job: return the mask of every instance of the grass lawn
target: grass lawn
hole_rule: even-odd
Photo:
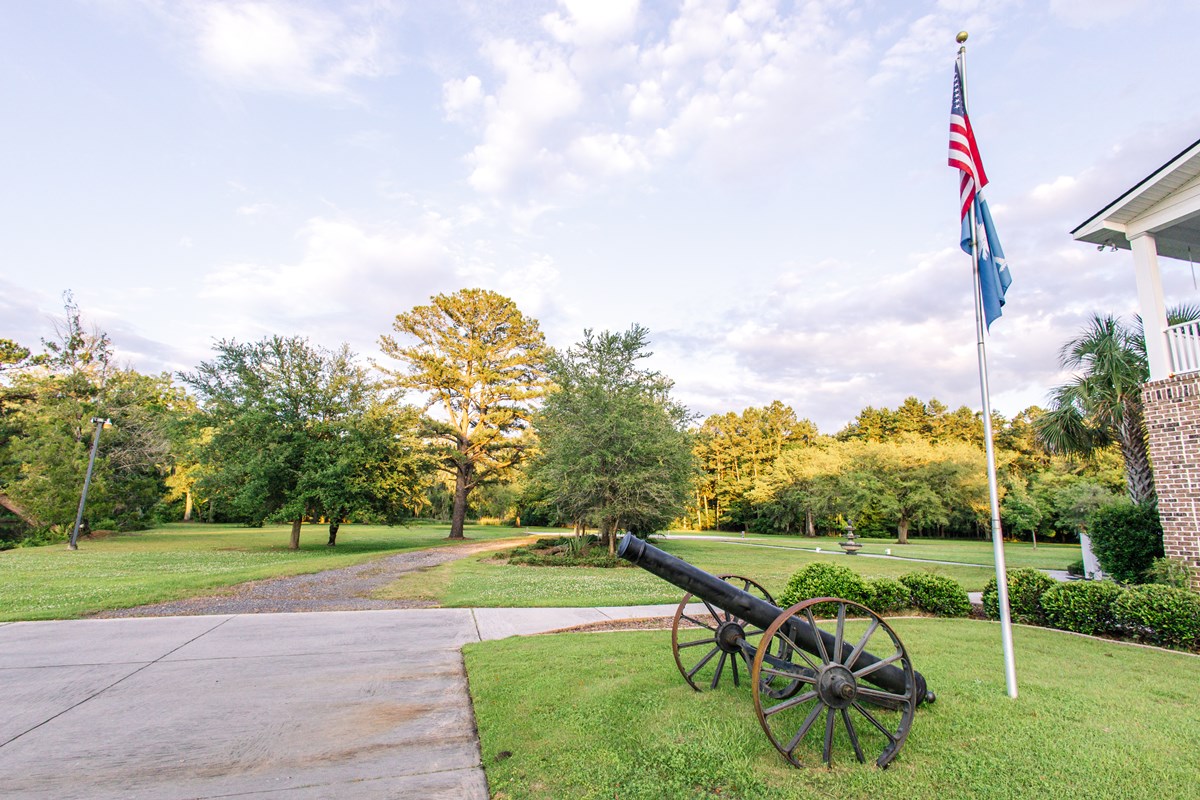
[[[486,770],[493,798],[758,798],[769,800],[830,797],[857,799],[953,800],[957,798],[1193,798],[1200,778],[1194,743],[1200,738],[1200,657],[1139,648],[1020,626],[1014,632],[1020,695],[1014,702],[1005,695],[998,626],[981,621],[911,618],[892,622],[939,700],[918,710],[907,744],[887,771],[856,763],[849,748],[835,749],[832,769],[819,766],[819,744],[813,744],[814,767],[796,769],[784,761],[759,727],[748,685],[698,694],[685,684],[672,659],[669,631],[575,634],[518,638],[468,645],[465,655]]]
[[[365,560],[402,551],[447,545],[448,524],[418,523],[408,527],[342,525],[335,548],[326,547],[327,525],[305,525],[299,551],[288,551],[290,525],[247,528],[229,525],[174,524],[146,531],[81,540],[79,550],[71,553],[64,544],[0,551],[0,621],[71,618],[98,611],[164,601],[213,592],[227,586],[251,580],[319,571],[352,565]],[[513,537],[514,529],[489,526],[468,526],[466,537],[477,540]]]
[[[652,604],[678,602],[682,593],[672,585],[638,568],[607,569],[512,566],[491,562],[491,555],[457,561],[420,573],[406,576],[377,595],[381,597],[430,599],[451,607],[557,607]],[[792,573],[813,561],[830,561],[852,567],[867,578],[894,577],[919,570],[955,578],[969,591],[980,591],[993,575],[990,543],[941,541],[899,547],[890,541],[868,540],[867,552],[883,552],[888,545],[908,557],[960,561],[963,565],[853,556],[827,550],[836,546],[835,540],[817,540],[826,552],[818,553],[798,547],[811,547],[814,540],[797,537],[748,537],[746,542],[659,537],[655,545],[714,574],[733,573],[756,580],[775,596],[781,592]],[[1031,548],[1007,545],[1008,567],[1042,565],[1060,569],[1076,557],[1077,547]]]

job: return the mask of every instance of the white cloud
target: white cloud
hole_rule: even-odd
[[[464,79],[446,81],[443,85],[443,109],[448,119],[455,120],[461,120],[474,111],[481,105],[483,97],[481,80],[476,75],[471,75]]]
[[[255,2],[204,1],[158,7],[190,43],[198,63],[207,74],[244,89],[301,93],[345,93],[353,79],[378,76],[383,72],[384,55],[377,16],[382,7],[348,6],[338,11],[282,0],[259,0]]]
[[[542,18],[542,25],[557,41],[587,46],[602,44],[626,37],[632,33],[639,5],[638,0],[560,0],[559,6],[567,13],[551,12]]]

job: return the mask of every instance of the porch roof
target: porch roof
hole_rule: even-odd
[[[1091,243],[1101,247],[1110,245],[1131,250],[1130,238],[1142,233],[1150,233],[1154,238],[1158,255],[1183,260],[1200,260],[1200,139],[1181,152],[1073,230],[1072,235],[1076,240]]]

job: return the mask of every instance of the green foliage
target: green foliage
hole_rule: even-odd
[[[1165,557],[1156,558],[1145,572],[1146,583],[1159,584],[1185,589],[1190,588],[1195,571],[1182,559]]]
[[[870,597],[867,605],[878,614],[884,614],[893,613],[909,607],[911,603],[911,595],[909,589],[898,580],[889,578],[875,578],[867,581]]]
[[[379,339],[382,353],[402,363],[399,370],[385,370],[396,389],[419,392],[443,410],[442,418],[424,417],[424,435],[430,457],[456,482],[450,538],[461,538],[470,493],[480,485],[509,478],[531,444],[519,434],[527,429],[535,401],[544,394],[547,384],[544,368],[545,341],[536,321],[523,315],[512,300],[489,290],[471,288],[432,297],[430,303],[396,316],[392,327],[408,341],[385,335]]]
[[[913,606],[923,611],[940,616],[966,616],[970,611],[970,602],[966,590],[956,581],[947,577],[926,573],[910,573],[901,576],[899,580],[909,590]]]
[[[540,487],[543,501],[567,521],[589,523],[598,527],[608,543],[615,530],[624,529],[643,534],[661,530],[681,513],[692,486],[694,464],[686,409],[669,398],[672,382],[660,373],[639,369],[638,362],[648,357],[648,330],[636,324],[624,333],[585,331],[584,339],[568,350],[550,355],[549,371],[556,385],[536,418],[540,451],[530,470],[530,481]]]
[[[1058,583],[1055,579],[1038,570],[1030,568],[1020,568],[1008,571],[1006,576],[1011,617],[1014,622],[1035,625],[1044,625],[1046,620],[1040,603],[1043,593]],[[982,593],[982,603],[985,614],[992,619],[999,619],[998,587],[995,577],[989,580]]]
[[[204,434],[196,438],[190,456],[204,467],[195,481],[198,490],[246,525],[260,525],[265,521],[287,521],[293,524],[291,548],[297,548],[301,520],[322,514],[332,520],[331,537],[336,533],[336,523],[354,513],[396,522],[411,514],[421,501],[425,467],[414,432],[416,413],[411,409],[394,409],[382,400],[379,389],[345,344],[334,352],[310,344],[303,338],[271,336],[254,343],[218,342],[216,358],[181,378],[196,390],[203,404],[197,424]]]
[[[551,567],[594,567],[599,568],[634,567],[631,563],[608,553],[606,549],[597,546],[601,540],[595,535],[586,536],[565,536],[548,538],[544,537],[533,543],[513,549],[507,553],[508,564],[520,566]]]
[[[1156,506],[1148,504],[1118,504],[1103,507],[1093,515],[1089,531],[1093,549],[1102,570],[1120,582],[1133,583],[1140,582],[1146,570],[1151,567],[1155,559],[1163,557],[1162,529]]]
[[[1113,604],[1123,592],[1118,585],[1109,581],[1073,581],[1060,583],[1047,589],[1041,596],[1041,608],[1050,625],[1065,630],[1092,635],[1110,634],[1115,631]]]
[[[1066,572],[1073,577],[1084,577],[1085,571],[1084,563],[1082,558],[1080,558],[1067,565]]]
[[[1193,649],[1200,647],[1200,596],[1190,591],[1169,586],[1151,584],[1127,588],[1114,602],[1113,609],[1116,626],[1125,634],[1152,644]]]
[[[857,573],[845,566],[823,562],[814,562],[795,572],[788,581],[784,590],[776,600],[779,607],[786,608],[802,601],[817,597],[831,597],[847,600],[869,606],[873,595],[866,581]]]

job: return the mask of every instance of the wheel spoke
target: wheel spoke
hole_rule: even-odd
[[[815,618],[812,611],[812,606],[805,608],[805,613],[808,621],[811,626],[823,664],[830,664],[830,658],[825,646],[823,638],[821,635],[822,631],[817,625]]]
[[[844,652],[844,633],[846,614],[846,603],[841,603],[838,608],[837,623],[836,628],[834,650],[834,659],[837,663],[841,663]]]
[[[781,677],[790,680],[795,680],[803,682],[810,685],[815,685],[817,678],[812,674],[808,674],[801,668],[796,672],[764,666],[760,668],[760,674],[764,674]]]
[[[700,627],[705,628],[715,633],[716,632],[716,628],[700,621],[688,615],[685,614],[681,615],[681,619],[685,619]]]
[[[879,627],[879,621],[872,617],[869,627],[855,646],[850,656],[845,662],[845,666],[852,669],[853,665],[864,650],[866,645],[870,638]]]
[[[889,656],[880,660],[875,663],[854,672],[853,673],[856,678],[861,678],[874,672],[903,658],[903,652],[897,652]]]
[[[886,703],[905,703],[909,701],[911,696],[909,693],[901,694],[896,694],[859,685],[857,688],[857,694],[870,698],[882,701]]]
[[[706,600],[701,599],[703,603],[710,613],[714,620],[722,620],[721,614]]]
[[[732,672],[733,683],[735,687],[740,686],[738,666],[738,657],[736,656],[731,657],[730,661]]]
[[[687,642],[682,642],[677,645],[679,649],[697,646],[705,644],[715,644],[717,640],[715,637]]]
[[[870,713],[859,703],[855,702],[851,706],[865,717],[870,723],[886,736],[890,743],[894,743],[897,741],[895,735],[885,727]]]
[[[800,648],[781,630],[776,633],[791,649],[795,653],[801,657],[812,670],[819,671],[817,664],[810,659],[803,649]]]
[[[709,688],[716,689],[719,683],[724,666],[728,657],[728,653],[722,652],[718,661],[713,677]]]
[[[717,653],[721,652],[720,648],[714,647],[711,651],[706,654],[693,668],[686,676],[689,681],[695,676],[697,672],[707,664]]]
[[[791,757],[800,742],[812,727],[824,706],[818,701],[808,715],[795,736],[789,742],[785,752]]]
[[[843,708],[841,711],[841,715],[848,734],[854,749],[856,757],[859,763],[865,763],[865,758],[858,739],[856,731],[852,723],[847,709]]]
[[[833,736],[836,717],[834,708],[829,707],[827,711],[825,731],[823,747],[823,762],[829,765],[831,764]]]
[[[769,708],[763,709],[763,713],[766,717],[777,713],[800,705],[818,696],[816,690],[805,693],[789,699]]]

